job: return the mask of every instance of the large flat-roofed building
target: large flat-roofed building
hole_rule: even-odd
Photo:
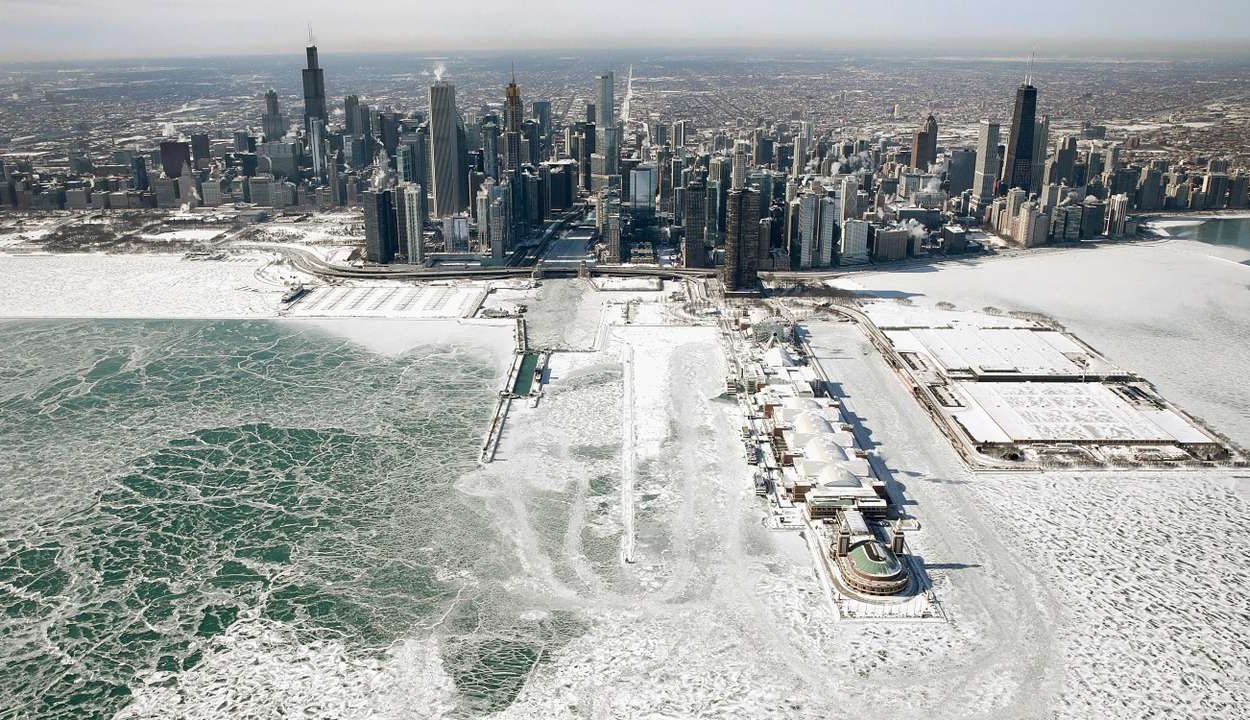
[[[866,313],[891,348],[894,365],[908,378],[913,390],[963,454],[975,464],[1030,461],[1068,465],[1209,462],[1236,458],[1235,449],[1159,396],[1147,382],[1107,360],[1095,350],[1043,318],[1025,313],[1003,315],[875,302],[866,306]]]
[[[1124,377],[1126,373],[1067,334],[1047,329],[1013,328],[935,327],[884,331],[897,351],[905,357],[919,357],[921,364],[936,366],[950,378],[1001,379],[1009,380]]]
[[[1151,403],[1141,404],[1142,399],[1119,387],[1090,382],[1022,382],[961,382],[954,384],[958,394],[971,400],[966,407],[951,410],[954,417],[976,443],[1009,444],[1025,442],[1056,442],[1204,444],[1216,442],[1172,410]]]

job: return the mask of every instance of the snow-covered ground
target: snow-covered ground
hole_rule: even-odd
[[[997,716],[1002,717],[1231,717],[1250,695],[1244,668],[1250,657],[1250,634],[1244,626],[1250,575],[1243,563],[1250,544],[1239,529],[1247,520],[1247,482],[1230,474],[1196,473],[1055,473],[971,474],[958,460],[919,405],[854,326],[842,322],[811,326],[813,347],[892,477],[891,491],[922,524],[921,552],[956,632],[968,645],[948,648],[930,665],[914,668],[908,682],[917,693],[910,709],[927,717]],[[919,698],[943,698],[952,705],[929,710]],[[898,681],[885,675],[883,685]]]
[[[152,234],[144,234],[139,237],[144,241],[160,243],[161,242],[207,242],[225,233],[224,229],[188,229],[174,230]]]
[[[375,353],[386,355],[401,354],[415,347],[426,345],[449,345],[470,347],[488,356],[493,364],[500,369],[501,381],[511,361],[515,346],[515,322],[511,320],[422,320],[383,318],[317,318],[293,320],[297,324],[329,333],[361,346]]]
[[[412,283],[388,282],[315,287],[290,307],[286,314],[295,317],[359,317],[427,318],[470,317],[475,313],[487,291],[485,283],[468,283],[462,284],[444,283],[416,285]]]
[[[258,277],[256,271],[273,259],[263,255],[233,256],[223,261],[187,261],[176,255],[142,254],[45,254],[11,255],[0,254],[0,317],[240,318],[276,316],[283,287]]]
[[[1243,382],[1250,360],[1250,251],[1233,246],[1218,246],[1171,238],[1164,241],[1100,245],[1027,254],[943,268],[912,267],[890,272],[859,273],[852,278],[862,291],[888,298],[906,298],[917,304],[953,303],[959,309],[995,308],[1039,313],[1053,318],[1119,366],[1130,369],[1156,385],[1163,396],[1244,447],[1250,446],[1250,383]]]

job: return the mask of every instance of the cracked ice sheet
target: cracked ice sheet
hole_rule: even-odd
[[[1005,542],[1019,557],[1028,557],[1039,577],[1042,600],[1055,609],[1064,676],[1061,717],[1170,717],[1182,706],[1185,718],[1225,718],[1237,716],[1250,700],[1250,568],[1246,567],[1250,543],[1244,530],[1250,506],[1231,478],[1209,478],[1194,474],[1027,474],[979,477],[972,494]]]

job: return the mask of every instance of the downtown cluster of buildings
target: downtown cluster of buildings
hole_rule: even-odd
[[[455,85],[437,76],[428,88],[426,108],[408,113],[373,106],[352,93],[332,112],[316,47],[310,40],[302,73],[302,118],[287,118],[274,91],[266,92],[260,131],[202,132],[159,140],[146,150],[121,146],[109,158],[90,157],[71,145],[68,168],[51,174],[20,158],[0,158],[0,204],[25,210],[169,208],[242,204],[263,208],[309,210],[363,206],[366,263],[426,263],[430,253],[471,256],[500,265],[554,221],[580,215],[601,262],[655,261],[660,245],[678,248],[677,262],[689,267],[716,267],[729,290],[751,290],[760,271],[816,269],[968,250],[970,232],[980,228],[1025,246],[1132,234],[1131,213],[1247,208],[1247,174],[1212,156],[1200,167],[1134,154],[1133,137],[1110,142],[1105,128],[1086,122],[1080,132],[1050,139],[1050,120],[1037,112],[1037,90],[1029,78],[1018,88],[1009,124],[981,121],[974,146],[945,145],[933,113],[910,135],[884,131],[858,138],[841,128],[825,128],[802,113],[699,129],[693,118],[629,117],[632,73],[623,102],[617,102],[615,73],[597,75],[590,99],[556,116],[546,98],[525,103],[514,75],[498,102],[458,108]]]
[[[885,137],[846,139],[812,133],[812,123],[795,117],[787,123],[767,121],[734,137],[714,136],[709,153],[693,154],[678,146],[668,176],[674,178],[671,218],[682,234],[682,261],[690,267],[716,263],[729,289],[752,287],[758,270],[803,270],[868,261],[897,260],[923,252],[959,253],[967,249],[969,229],[981,228],[1025,246],[1133,234],[1130,212],[1237,209],[1248,207],[1246,172],[1229,173],[1229,162],[1212,157],[1203,168],[1173,166],[1163,157],[1142,165],[1124,162],[1121,143],[1106,142],[1106,129],[1087,122],[1080,135],[1066,135],[1051,145],[1048,118],[1037,116],[1037,90],[1028,79],[1018,89],[1009,127],[986,119],[980,123],[975,147],[940,147],[937,120],[932,114],[909,138]]]

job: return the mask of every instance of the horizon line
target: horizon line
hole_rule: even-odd
[[[433,47],[428,49],[325,49],[326,45],[314,44],[322,57],[419,55],[433,57],[505,55],[511,53],[573,54],[582,56],[648,52],[667,55],[692,55],[729,52],[740,53],[774,53],[784,55],[843,56],[888,54],[896,58],[922,58],[964,60],[1028,61],[1030,51],[1022,46],[1018,54],[1005,45],[981,46],[981,52],[962,51],[939,44],[929,46],[910,43],[905,48],[867,43],[852,47],[795,47],[794,43],[779,45],[763,43],[752,45],[693,45],[674,43],[670,45],[605,46],[533,46],[470,48]],[[1157,44],[1135,50],[1143,41],[1117,40],[1114,45],[1103,44],[1098,48],[1087,47],[1085,43],[1063,43],[1064,50],[1054,50],[1034,58],[1035,62],[1069,61],[1083,59],[1117,60],[1189,60],[1250,59],[1250,47],[1239,41],[1176,44],[1163,53]],[[284,58],[301,59],[307,44],[301,44],[288,51],[264,49],[178,54],[131,55],[125,54],[96,54],[50,58],[24,58],[0,56],[0,67],[47,65],[89,62],[141,62],[145,61],[264,58]]]

